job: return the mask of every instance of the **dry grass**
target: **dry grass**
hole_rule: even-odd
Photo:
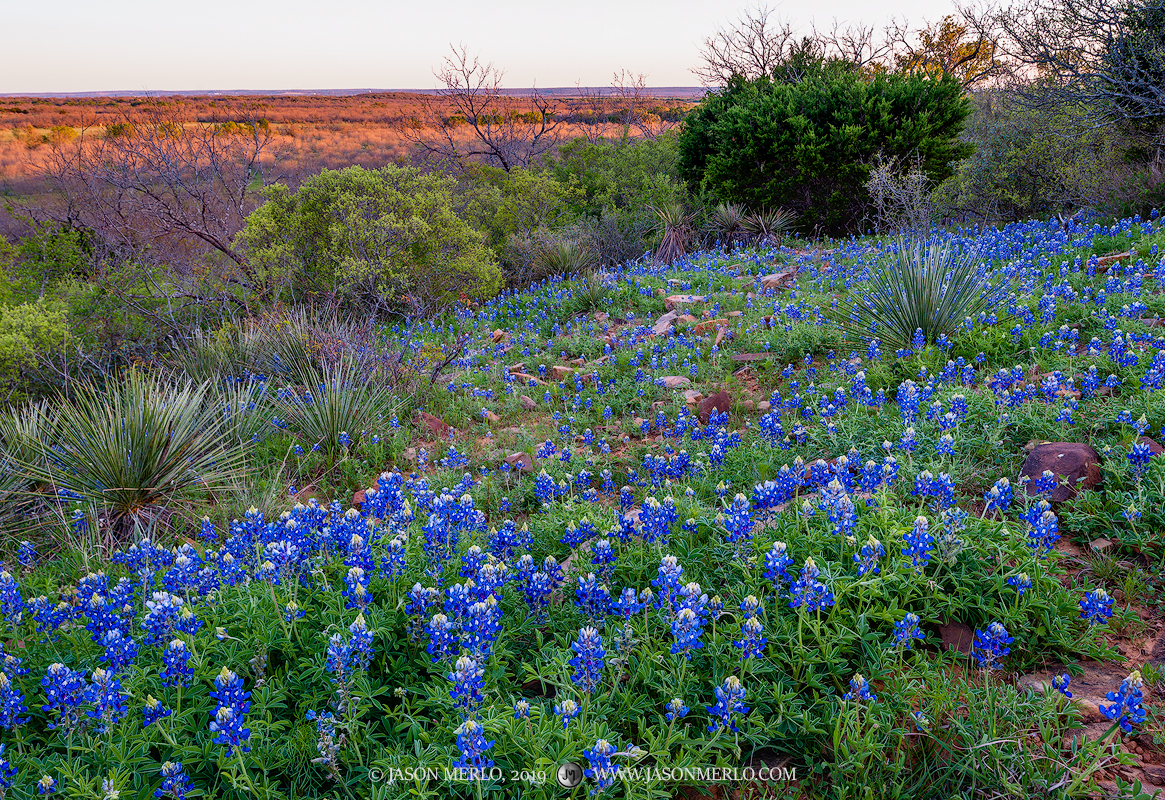
[[[101,135],[110,125],[134,120],[140,106],[150,103],[176,104],[176,114],[195,126],[266,119],[276,132],[282,179],[292,185],[323,169],[356,165],[371,167],[410,161],[413,150],[405,131],[423,129],[423,103],[427,97],[418,93],[394,92],[349,96],[308,95],[298,96],[171,96],[150,99],[123,97],[75,98],[0,98],[0,196],[28,198],[45,192],[40,178],[54,139],[68,138],[83,130]],[[620,135],[620,125],[602,121],[602,115],[619,111],[616,98],[560,98],[555,101],[565,122],[561,129],[565,138]],[[693,105],[692,98],[649,98],[655,118],[677,117]],[[468,141],[472,133],[467,127],[461,135]]]

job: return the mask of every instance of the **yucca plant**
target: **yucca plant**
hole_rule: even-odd
[[[860,288],[851,306],[836,322],[855,340],[867,341],[876,337],[886,348],[909,349],[915,346],[916,331],[920,331],[924,342],[932,345],[941,335],[953,335],[967,318],[975,319],[989,304],[1000,289],[992,289],[985,266],[970,254],[957,251],[948,244],[935,241],[897,239],[889,260],[876,270]]]
[[[224,436],[219,407],[212,401],[213,384],[182,381],[171,383],[159,377],[145,375],[134,369],[100,387],[84,384],[52,411],[40,406],[28,412],[37,418],[25,420],[21,449],[11,459],[21,477],[58,496],[78,500],[93,508],[103,517],[106,545],[151,532],[158,522],[166,523],[176,512],[186,509],[196,496],[233,486],[242,477],[243,449],[240,443]]]
[[[345,360],[322,369],[311,368],[300,373],[296,380],[300,386],[283,390],[274,400],[275,414],[283,425],[309,449],[323,453],[329,467],[335,464],[345,450],[357,441],[362,434],[378,429],[390,418],[398,403],[398,397],[387,387],[366,381],[358,367]]]
[[[602,309],[605,300],[610,296],[614,289],[611,279],[607,276],[594,270],[590,270],[579,279],[574,288],[573,294],[584,311],[598,311]]]
[[[745,209],[740,205],[728,203],[721,203],[714,207],[710,213],[707,223],[708,230],[714,237],[725,245],[730,246],[744,239],[746,232],[745,223],[747,216]]]
[[[696,213],[686,210],[681,204],[675,203],[656,208],[655,212],[658,218],[657,229],[661,234],[661,241],[656,253],[656,260],[665,264],[671,264],[686,255],[693,232],[693,224]]]
[[[32,485],[32,481],[22,465],[36,459],[35,442],[44,441],[46,424],[52,417],[44,403],[36,403],[19,410],[15,409],[0,414],[0,529],[11,532],[29,525],[34,519],[33,505],[27,491]]]
[[[792,211],[782,208],[767,210],[761,210],[744,217],[743,224],[745,230],[760,244],[776,244],[793,229],[796,217]]]
[[[537,259],[537,279],[553,276],[583,275],[594,266],[595,258],[593,252],[583,244],[573,239],[554,239],[540,247]]]

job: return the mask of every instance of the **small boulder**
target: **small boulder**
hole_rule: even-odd
[[[508,456],[504,459],[511,467],[520,473],[525,472],[533,472],[534,470],[532,457],[527,453],[523,452],[515,452]]]
[[[685,376],[664,376],[659,379],[662,386],[667,389],[678,389],[690,386],[691,382],[689,378]]]
[[[713,410],[720,414],[728,413],[731,409],[731,398],[727,391],[721,391],[706,398],[700,402],[697,408],[697,414],[702,424],[707,424]]]
[[[767,290],[771,289],[776,290],[791,288],[795,284],[797,276],[797,272],[794,268],[793,270],[787,270],[763,276],[759,279],[761,287]]]
[[[1165,452],[1165,447],[1164,447],[1153,439],[1145,436],[1138,436],[1138,443],[1143,443],[1149,446],[1152,456],[1158,456]]]
[[[563,381],[574,373],[574,369],[570,367],[559,365],[555,365],[549,369],[549,374],[552,379],[558,381]]]
[[[435,416],[423,411],[418,413],[422,422],[431,433],[440,438],[444,438],[453,430],[452,426]]]
[[[525,395],[521,395],[519,398],[519,402],[522,408],[527,411],[534,411],[537,407],[536,402],[531,398]]]
[[[669,311],[657,319],[653,326],[652,330],[654,335],[665,335],[669,332],[678,316],[677,312],[673,311]]]
[[[499,329],[495,329],[491,334],[491,338],[494,343],[497,343],[507,336],[507,332],[503,330]]]
[[[362,509],[365,498],[365,490],[362,489],[355,492],[352,499],[351,506],[357,509]]]
[[[1036,496],[1038,492],[1034,481],[1046,471],[1050,471],[1057,476],[1059,482],[1051,496],[1052,501],[1061,502],[1071,499],[1082,489],[1090,489],[1100,484],[1101,479],[1099,454],[1091,447],[1082,443],[1060,442],[1040,443],[1032,448],[1021,469],[1021,475],[1030,478],[1025,487],[1028,496]]]
[[[970,655],[974,637],[973,633],[969,627],[963,623],[956,620],[953,620],[939,626],[939,631],[943,649],[950,650],[956,650],[964,655]]]
[[[501,418],[492,411],[486,410],[482,417],[490,424],[495,424],[501,421]]]
[[[728,332],[727,326],[720,326],[717,330],[716,336],[713,345],[715,347],[719,347],[723,342],[727,336]]]
[[[686,403],[694,405],[704,398],[703,394],[697,390],[685,390],[682,394]]]
[[[681,306],[705,302],[705,296],[685,294],[679,295],[672,295],[665,298],[664,302],[666,311],[672,311]]]

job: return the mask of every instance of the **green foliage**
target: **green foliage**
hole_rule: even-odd
[[[174,513],[188,507],[197,494],[232,487],[240,475],[242,445],[223,436],[222,409],[213,401],[210,384],[173,383],[131,369],[106,386],[82,385],[50,411],[38,406],[26,412],[38,419],[28,419],[18,430],[38,434],[23,436],[17,443],[17,469],[23,478],[49,486],[54,492],[65,491],[103,514],[112,540],[122,540],[130,534],[149,535],[158,522],[167,522]]]
[[[42,359],[53,359],[64,352],[69,343],[69,328],[64,307],[58,302],[38,301],[14,306],[0,306],[0,397],[8,402],[19,401],[45,390],[48,384],[37,368]]]
[[[328,467],[332,466],[351,445],[390,416],[399,401],[388,388],[368,382],[358,369],[350,363],[342,362],[337,365],[323,368],[302,370],[293,380],[304,389],[281,393],[275,400],[275,413],[287,429],[297,436],[306,449],[324,452]],[[350,444],[344,443],[345,434]]]
[[[940,181],[950,174],[953,162],[967,154],[969,148],[955,140],[969,109],[956,79],[880,74],[870,78],[845,65],[827,63],[815,65],[797,82],[782,82],[763,77],[750,82],[737,77],[724,90],[711,93],[700,107],[688,116],[678,143],[680,173],[692,184],[726,202],[742,203],[751,208],[786,206],[799,216],[802,230],[839,234],[861,231],[871,208],[865,187],[871,162],[878,153],[890,157],[918,157],[928,177]]]
[[[583,192],[581,201],[574,204],[576,214],[595,216],[610,208],[650,218],[652,208],[685,201],[686,190],[678,172],[677,138],[669,134],[652,139],[601,140],[593,142],[580,138],[565,144],[554,157],[548,160],[547,169],[564,186],[578,187]]]
[[[877,338],[889,349],[910,349],[916,331],[921,330],[928,344],[934,344],[938,336],[952,336],[968,318],[975,319],[989,304],[988,282],[985,266],[970,254],[957,252],[949,246],[923,240],[906,241],[899,239],[894,257],[873,272],[858,292],[848,314],[839,318],[837,322],[858,340]]]
[[[563,182],[548,173],[517,168],[508,172],[496,167],[474,163],[466,166],[462,176],[461,201],[464,205],[463,216],[473,227],[486,233],[488,245],[501,255],[510,236],[525,236],[542,227],[553,226],[566,216],[582,201],[583,193],[570,177]]]
[[[1088,126],[1086,109],[1074,106],[1026,108],[999,92],[987,91],[973,95],[971,113],[963,138],[974,150],[969,157],[958,165],[955,174],[938,187],[937,200],[945,215],[964,219],[1010,222],[1085,207],[1122,207],[1147,190],[1145,168],[1125,160],[1128,143],[1117,128]]]
[[[473,300],[491,296],[501,285],[501,272],[481,233],[458,216],[454,207],[454,182],[447,177],[391,166],[373,171],[354,166],[341,170],[326,170],[304,182],[295,193],[279,184],[266,191],[267,202],[250,215],[238,239],[257,269],[265,273],[268,283],[279,286],[278,295],[300,303],[323,297],[369,303],[380,308],[398,307],[404,294],[416,305],[447,304],[463,297]]]

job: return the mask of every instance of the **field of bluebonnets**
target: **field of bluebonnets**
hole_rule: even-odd
[[[1155,441],[1165,420],[1165,295],[1158,289],[1165,225],[1154,219],[1045,221],[937,235],[925,245],[890,238],[698,253],[666,268],[645,260],[581,280],[554,279],[421,324],[310,342],[296,317],[201,340],[167,372],[130,372],[110,390],[11,413],[2,421],[6,453],[6,527],[36,515],[40,531],[5,553],[0,589],[4,650],[0,689],[0,796],[139,797],[792,797],[1078,797],[1151,791],[1165,737],[1152,697],[1165,682],[1159,649],[1165,474]],[[889,277],[907,265],[937,281],[931,330],[877,310],[883,301],[910,308]],[[368,378],[403,341],[411,356],[402,370],[441,378],[407,404]],[[581,787],[561,788],[555,770],[572,761],[586,770]],[[752,768],[718,784],[692,769]],[[1052,458],[1022,469],[1052,442]]]

